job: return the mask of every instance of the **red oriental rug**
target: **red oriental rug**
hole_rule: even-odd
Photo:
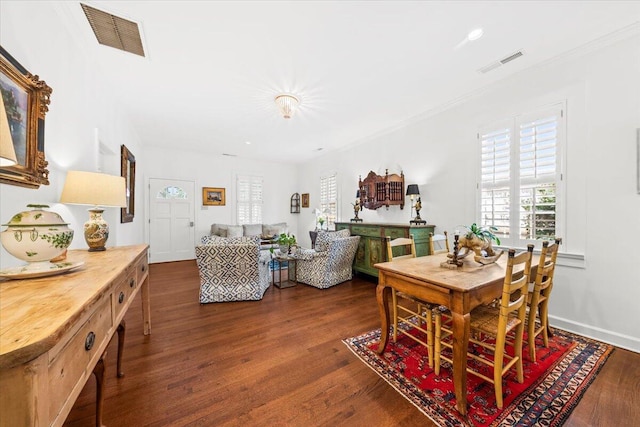
[[[342,340],[352,352],[427,416],[439,426],[532,426],[536,425],[559,426],[563,424],[613,350],[612,346],[564,331],[555,329],[548,348],[539,346],[536,351],[537,363],[529,361],[527,345],[523,349],[524,384],[518,384],[514,368],[503,379],[504,406],[501,411],[496,407],[493,385],[474,375],[467,374],[467,398],[469,406],[467,419],[455,409],[456,400],[454,392],[451,365],[443,361],[439,377],[429,368],[426,348],[402,334],[395,344],[391,338],[382,356],[376,353],[380,337],[380,328],[359,336]]]

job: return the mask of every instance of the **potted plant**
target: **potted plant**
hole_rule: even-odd
[[[325,221],[324,217],[319,217],[318,220],[317,220],[320,225],[320,230],[324,229],[323,228],[323,225]]]
[[[491,226],[492,227],[483,226],[479,227],[475,222],[470,226],[464,226],[468,230],[465,236],[468,240],[472,240],[475,237],[482,240],[486,243],[490,243],[491,241],[495,241],[499,245],[501,244],[500,240],[494,233],[498,228]]]
[[[290,254],[291,247],[296,245],[297,241],[294,235],[287,233],[281,233],[275,241],[280,247],[280,252],[283,254]]]

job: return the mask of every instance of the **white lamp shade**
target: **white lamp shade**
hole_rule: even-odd
[[[79,171],[68,171],[60,201],[62,203],[103,206],[126,207],[126,189],[124,177],[98,173]]]
[[[0,166],[5,167],[15,165],[17,162],[17,158],[15,152],[5,107],[1,91],[0,92]]]

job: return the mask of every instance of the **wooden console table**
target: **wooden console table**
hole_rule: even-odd
[[[0,426],[59,426],[63,424],[75,401],[103,354],[138,291],[142,290],[142,308],[145,336],[151,333],[147,245],[108,248],[105,252],[89,252],[85,250],[73,250],[68,253],[67,261],[86,263],[77,269],[61,275],[33,279],[15,280],[0,280]]]

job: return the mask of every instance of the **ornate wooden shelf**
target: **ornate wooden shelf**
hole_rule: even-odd
[[[364,180],[359,177],[360,204],[365,208],[374,210],[384,206],[388,209],[390,205],[399,205],[403,210],[405,197],[404,192],[405,183],[403,173],[390,175],[386,169],[384,176],[378,175],[371,170]]]

